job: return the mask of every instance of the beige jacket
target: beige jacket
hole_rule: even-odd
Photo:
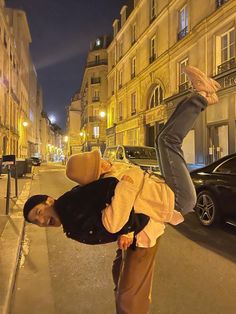
[[[174,194],[162,178],[146,173],[138,167],[119,163],[114,163],[110,173],[106,174],[106,176],[114,176],[121,180],[116,186],[115,193],[111,203],[103,210],[102,219],[103,224],[108,231],[114,233],[119,231],[125,224],[128,220],[130,212],[133,207],[135,212],[145,214],[150,217],[150,221],[143,230],[148,237],[149,242],[142,233],[137,235],[137,245],[141,247],[150,247],[155,245],[157,238],[164,233],[165,225],[166,222],[172,222],[174,212]],[[132,179],[133,183],[123,180],[122,179],[123,175],[127,175]],[[184,221],[181,218],[177,223]]]

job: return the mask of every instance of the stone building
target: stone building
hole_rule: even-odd
[[[113,39],[107,50],[108,54],[108,73],[107,77],[108,85],[107,118],[107,145],[121,144],[153,146],[155,138],[168,117],[175,107],[178,101],[189,95],[187,78],[183,72],[183,67],[188,64],[198,67],[223,85],[219,95],[220,103],[210,107],[203,113],[187,136],[183,146],[188,163],[206,163],[212,161],[229,153],[235,152],[235,139],[236,75],[235,49],[236,0],[211,0],[207,1],[203,0],[196,1],[192,0],[136,0],[128,1],[126,6],[122,6],[120,19],[113,22]]]
[[[83,138],[84,135],[82,131],[80,131],[81,127],[81,99],[79,91],[77,91],[74,95],[71,100],[71,102],[67,109],[67,118],[66,133],[68,137],[68,145],[67,143],[68,148],[67,155],[69,155],[81,152],[82,148],[82,144]]]
[[[104,36],[102,37],[98,37],[95,42],[91,43],[86,65],[80,90],[82,115],[81,116],[81,131],[84,151],[88,151],[96,149],[104,150],[106,139],[106,120],[105,116],[106,114],[107,92],[107,51],[106,49],[110,41],[108,37]]]

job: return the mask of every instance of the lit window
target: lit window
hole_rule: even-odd
[[[185,84],[188,80],[187,76],[184,71],[184,69],[188,64],[188,58],[185,59],[179,63],[179,85]]]
[[[153,108],[159,105],[163,102],[163,91],[161,86],[159,84],[154,90],[152,94],[150,99],[150,103],[149,107],[152,108]]]
[[[185,37],[188,32],[188,12],[187,5],[185,5],[179,12],[179,27],[178,40],[183,39],[181,38]]]
[[[235,57],[235,29],[231,29],[230,31],[221,36],[221,63],[223,63]]]
[[[131,115],[137,114],[136,113],[136,92],[135,92],[131,94]]]
[[[98,38],[97,40],[96,38],[96,46],[100,46],[101,42],[102,41]]]
[[[99,126],[95,126],[94,128],[93,126],[93,134],[94,138],[99,138]]]

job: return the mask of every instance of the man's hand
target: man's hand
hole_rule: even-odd
[[[134,182],[131,177],[127,175],[123,175],[121,179],[121,180],[129,182],[133,184]]]
[[[118,239],[118,245],[119,249],[126,250],[127,250],[127,249],[133,242],[133,233],[132,233],[125,235],[121,235]]]

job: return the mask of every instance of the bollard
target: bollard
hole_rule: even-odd
[[[10,203],[11,185],[11,169],[10,165],[7,165],[7,185],[6,200],[6,215],[10,214],[9,213]]]
[[[18,177],[17,164],[15,164],[15,197],[18,198]]]

